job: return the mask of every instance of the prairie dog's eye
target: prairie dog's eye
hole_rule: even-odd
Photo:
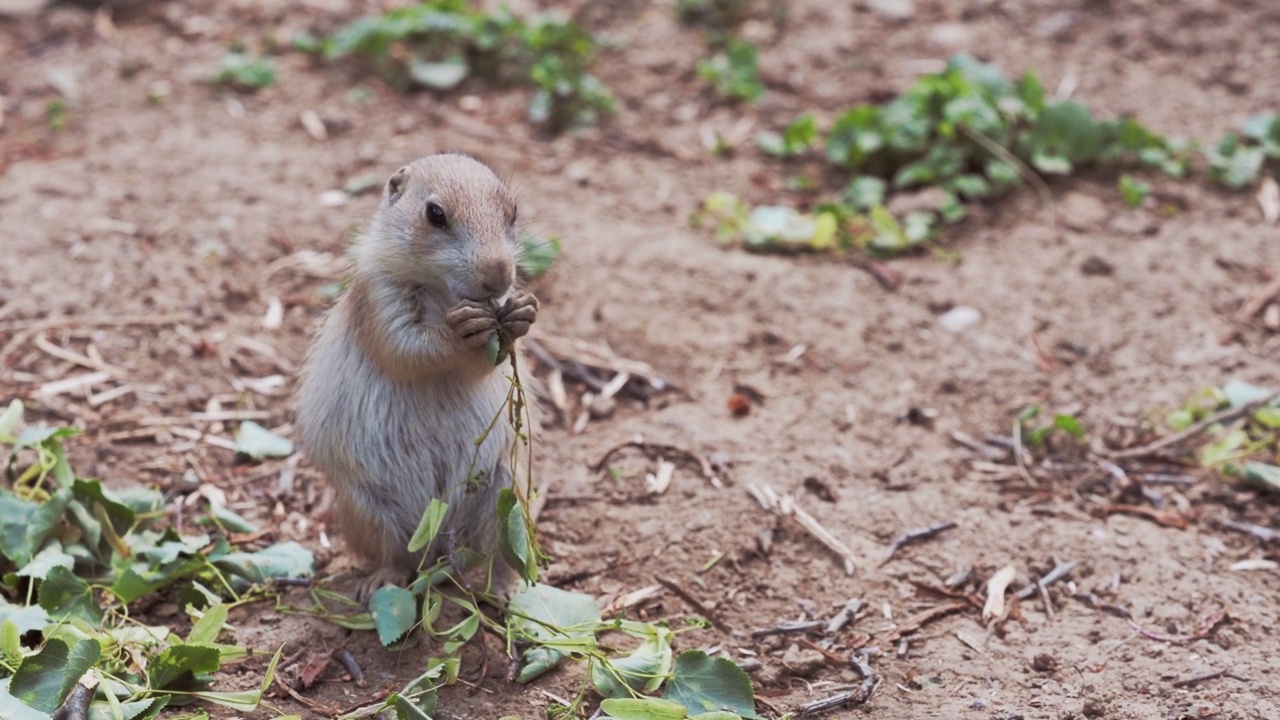
[[[436,203],[432,202],[427,204],[426,211],[426,216],[429,223],[433,226],[439,228],[445,228],[447,225],[447,218],[445,212],[441,206]]]
[[[513,225],[516,223],[518,215],[518,206],[513,206],[511,217],[511,224]]]

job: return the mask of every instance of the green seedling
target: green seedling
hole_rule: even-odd
[[[528,112],[531,121],[558,130],[592,124],[614,110],[614,100],[591,71],[596,52],[596,43],[578,24],[545,16],[518,18],[505,9],[488,14],[457,0],[431,0],[357,20],[326,39],[302,36],[293,43],[296,49],[336,60],[352,56],[360,58],[390,85],[404,90],[420,87],[439,92],[450,91],[475,76],[501,82],[521,82],[534,88]]]
[[[726,45],[724,50],[699,63],[697,70],[699,77],[710,85],[721,98],[733,101],[756,101],[763,95],[764,89],[758,78],[757,65],[757,49],[752,43],[738,39],[730,39]]]
[[[273,64],[268,58],[252,55],[242,51],[232,51],[223,56],[220,61],[218,70],[213,79],[213,83],[245,92],[254,92],[274,84],[276,80],[276,72]]]

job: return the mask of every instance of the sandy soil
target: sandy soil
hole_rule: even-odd
[[[948,438],[1007,430],[1022,407],[1072,408],[1093,433],[1104,434],[1232,377],[1279,387],[1278,340],[1259,326],[1239,326],[1234,314],[1280,264],[1280,230],[1264,225],[1251,194],[1224,194],[1198,182],[1157,182],[1152,208],[1127,210],[1105,174],[1053,186],[1062,222],[1050,226],[1030,191],[979,211],[947,238],[959,261],[928,255],[891,261],[906,280],[895,293],[834,257],[755,256],[720,246],[687,219],[711,189],[735,191],[755,203],[800,200],[786,190],[786,171],[749,148],[756,131],[781,125],[803,109],[827,119],[856,101],[883,100],[956,51],[970,52],[1012,74],[1031,69],[1101,113],[1131,113],[1163,134],[1213,138],[1257,112],[1280,109],[1280,9],[1257,2],[917,1],[913,18],[896,23],[855,3],[796,2],[780,31],[757,22],[768,96],[755,108],[719,106],[703,92],[692,70],[704,49],[696,30],[678,27],[670,3],[599,4],[582,15],[616,49],[603,53],[600,74],[620,98],[616,120],[580,134],[548,138],[523,122],[523,91],[471,85],[479,109],[457,95],[401,95],[344,69],[278,56],[279,84],[252,96],[211,89],[204,81],[231,41],[336,26],[364,9],[364,2],[147,3],[109,28],[69,6],[0,21],[0,397],[27,397],[43,382],[83,371],[52,358],[34,343],[39,334],[79,353],[93,346],[135,389],[92,408],[83,394],[51,398],[37,415],[86,427],[74,457],[85,474],[164,487],[176,504],[205,481],[226,490],[236,510],[312,547],[329,573],[347,567],[322,479],[303,462],[292,488],[278,488],[279,464],[235,465],[231,452],[166,432],[146,435],[141,421],[217,407],[267,410],[266,424],[290,432],[290,391],[307,339],[341,273],[341,261],[308,272],[277,262],[300,251],[342,254],[351,227],[376,205],[376,191],[327,208],[319,196],[359,175],[384,177],[409,158],[445,148],[477,152],[514,179],[530,230],[563,238],[564,256],[556,271],[538,282],[541,332],[607,343],[620,354],[652,363],[686,391],[627,403],[580,434],[552,426],[540,435],[540,474],[552,487],[541,532],[556,559],[551,578],[600,597],[676,581],[714,609],[729,630],[682,635],[681,647],[718,647],[737,660],[754,651],[763,667],[754,674],[761,697],[781,711],[821,698],[856,679],[852,671],[816,666],[794,639],[752,639],[750,631],[813,614],[826,618],[852,597],[868,610],[841,639],[844,646],[944,601],[922,589],[972,567],[979,579],[1011,564],[1021,584],[1066,560],[1079,592],[1105,591],[1150,630],[1182,635],[1225,605],[1230,619],[1207,638],[1179,644],[1154,640],[1054,585],[1052,616],[1036,597],[988,629],[974,607],[927,624],[874,662],[885,681],[866,708],[834,712],[883,718],[1279,718],[1280,576],[1275,571],[1229,571],[1235,561],[1272,553],[1248,537],[1217,528],[1218,516],[1275,525],[1280,505],[1201,473],[1190,486],[1154,489],[1191,527],[1162,527],[1145,517],[1096,514],[1097,471],[1062,463],[1029,490],[1014,471],[994,476],[974,469],[977,457]],[[240,643],[317,655],[343,645],[354,650],[371,686],[355,688],[336,669],[306,694],[321,706],[345,709],[417,674],[416,663],[428,649],[394,655],[374,640],[304,617],[255,608],[234,619]],[[659,497],[645,497],[643,471],[652,470],[638,455],[617,464],[624,478],[587,469],[611,447],[636,437],[733,458],[724,489],[682,465],[671,488]],[[574,673],[561,673],[524,689],[501,681],[501,660],[477,687],[461,687],[443,696],[447,712],[472,717],[542,717],[544,693],[572,693]],[[851,547],[861,562],[847,577],[831,554],[791,522],[777,522],[744,489],[750,483],[785,491]],[[945,534],[902,550],[883,567],[879,554],[898,532],[949,520],[958,524]],[[984,320],[964,337],[939,329],[938,315],[956,304],[978,308]],[[711,157],[699,139],[704,127],[749,138],[729,159]],[[691,609],[669,592],[633,611],[640,617],[677,617]],[[70,94],[66,128],[52,133],[45,120],[46,102]],[[764,396],[744,418],[725,404],[737,385]],[[332,129],[328,141],[312,140],[297,121],[313,109]],[[260,324],[271,297],[284,298],[282,327],[265,331]],[[222,679],[226,687],[251,686],[262,668],[253,662]],[[1233,675],[1178,688],[1173,681],[1224,668]],[[245,390],[242,379],[282,375],[284,384]],[[215,422],[183,425],[226,438],[231,430]],[[937,411],[932,424],[907,422],[912,408]],[[280,707],[323,717],[281,694]],[[151,610],[161,623],[177,609],[161,604]],[[760,551],[760,533],[773,531],[767,555]]]

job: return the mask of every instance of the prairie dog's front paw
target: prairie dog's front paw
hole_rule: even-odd
[[[532,323],[535,322],[538,308],[538,302],[535,296],[530,293],[518,293],[510,298],[497,313],[497,319],[504,333],[512,339],[522,337],[527,334]]]
[[[469,300],[464,300],[448,312],[445,317],[446,324],[468,347],[477,348],[485,346],[499,326],[499,321],[492,308],[488,305]]]

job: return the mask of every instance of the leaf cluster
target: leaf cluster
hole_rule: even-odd
[[[998,198],[1038,175],[1069,175],[1089,167],[1122,168],[1159,172],[1179,179],[1194,167],[1205,167],[1209,179],[1234,189],[1255,182],[1267,158],[1280,158],[1280,116],[1259,116],[1247,122],[1242,135],[1228,135],[1216,148],[1202,153],[1196,143],[1167,138],[1128,117],[1098,118],[1080,103],[1048,99],[1040,80],[1030,71],[1012,82],[992,66],[958,55],[941,72],[921,77],[908,91],[882,104],[858,105],[839,115],[823,133],[806,113],[777,133],[764,133],[756,142],[764,153],[784,159],[807,157],[819,152],[848,182],[840,197],[816,207],[813,213],[796,213],[821,226],[824,214],[838,223],[835,242],[820,234],[800,241],[765,221],[763,228],[749,210],[739,228],[721,218],[724,196],[704,208],[729,240],[741,240],[754,250],[860,248],[876,254],[891,254],[918,247],[934,237],[943,225],[961,220],[966,214],[966,203]],[[942,193],[934,208],[895,218],[881,207],[892,193],[928,188]],[[1122,175],[1118,189],[1130,206],[1141,204],[1151,188],[1131,176]],[[781,212],[770,208],[765,216],[776,216]]]
[[[301,37],[294,46],[332,61],[354,55],[365,60],[390,86],[405,89],[415,86],[441,91],[453,89],[474,75],[504,82],[524,82],[536,88],[528,109],[529,121],[559,130],[593,123],[614,110],[614,100],[591,70],[596,54],[596,41],[576,23],[543,16],[520,18],[505,9],[490,13],[471,8],[465,0],[430,0],[357,20],[327,38]]]
[[[220,60],[218,70],[212,80],[216,84],[251,93],[274,84],[277,78],[273,62],[268,58],[251,54],[242,50],[227,52]]]
[[[710,57],[699,62],[697,69],[698,77],[708,83],[721,98],[732,101],[756,101],[763,95],[764,89],[758,77],[757,49],[753,43],[737,38],[729,38],[725,44],[724,48]]]
[[[222,664],[248,656],[248,650],[218,642],[230,606],[223,596],[239,601],[238,593],[273,577],[298,577],[312,573],[312,554],[295,543],[283,543],[255,552],[238,551],[226,537],[180,535],[171,527],[162,527],[164,501],[159,492],[144,488],[113,490],[96,480],[77,476],[67,461],[62,442],[77,433],[71,428],[29,428],[19,431],[24,406],[15,399],[0,416],[0,445],[7,455],[4,469],[9,485],[0,492],[0,716],[48,719],[78,684],[93,677],[93,717],[151,718],[165,707],[201,699],[247,712],[257,707],[262,691],[216,692],[205,687]],[[146,626],[129,617],[129,604],[162,590],[172,592],[193,617],[194,626],[185,639],[165,627]],[[278,654],[269,667],[262,688],[270,681]]]

